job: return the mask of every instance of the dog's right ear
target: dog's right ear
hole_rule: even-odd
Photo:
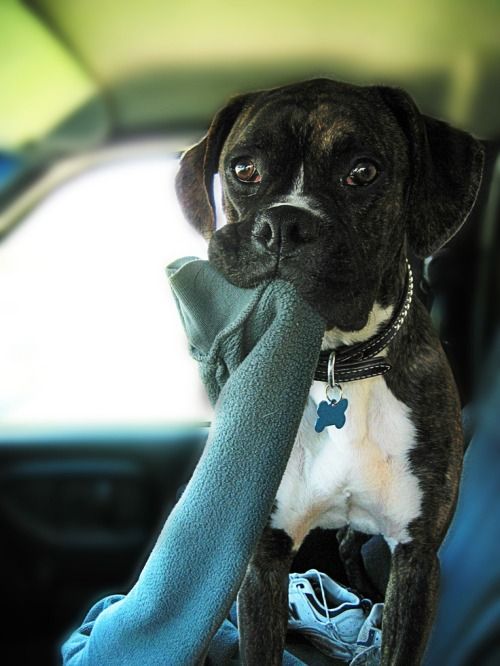
[[[182,209],[188,221],[209,240],[216,228],[215,207],[213,188],[213,178],[218,169],[219,160],[223,145],[243,108],[252,95],[238,95],[230,100],[231,101],[215,115],[207,133],[201,141],[190,148],[183,154],[175,182],[176,192]]]

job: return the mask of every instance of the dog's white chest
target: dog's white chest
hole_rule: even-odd
[[[408,455],[415,442],[415,429],[409,417],[409,408],[392,394],[383,378],[379,376],[344,385],[344,395],[349,401],[345,425],[341,430],[331,426],[320,433],[314,431],[317,404],[324,399],[324,384],[317,382],[313,384],[290,459],[277,494],[276,509],[271,518],[272,527],[286,530],[297,548],[310,530],[316,527],[337,528],[349,524],[356,530],[371,534],[382,533],[391,544],[408,541],[407,525],[419,515],[422,495],[416,476],[411,472]]]

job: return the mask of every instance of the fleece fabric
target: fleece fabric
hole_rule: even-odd
[[[124,596],[117,595],[102,600],[91,609],[84,622],[62,646],[63,659],[65,666],[193,666],[206,661],[222,666],[234,657],[234,633],[225,619],[240,586],[249,560],[267,520],[300,423],[318,357],[325,323],[288,283],[276,279],[251,289],[241,289],[227,282],[208,262],[186,257],[168,266],[169,277],[193,356],[197,359],[209,397],[216,405],[216,416],[203,454],[190,482],[169,517],[134,587]],[[290,655],[285,656],[285,663],[300,663]]]

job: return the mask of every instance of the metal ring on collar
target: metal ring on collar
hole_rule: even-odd
[[[332,351],[329,356],[328,363],[327,373],[328,383],[332,389],[335,385],[334,367],[335,363],[335,351]]]
[[[335,384],[332,386],[328,384],[326,386],[326,392],[325,390],[327,401],[334,405],[335,405],[342,399],[343,393],[342,388],[340,384]]]

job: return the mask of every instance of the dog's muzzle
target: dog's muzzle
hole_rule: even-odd
[[[302,246],[318,239],[319,235],[319,222],[317,217],[306,210],[290,205],[276,205],[259,212],[256,218],[252,235],[261,250],[282,256],[295,254]]]

